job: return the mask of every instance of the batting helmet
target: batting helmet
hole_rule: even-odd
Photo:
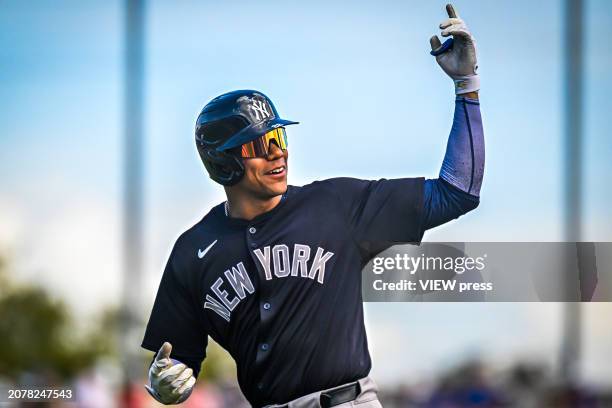
[[[198,152],[211,179],[225,186],[230,186],[239,182],[244,174],[244,167],[238,149],[241,145],[253,140],[276,128],[299,123],[280,118],[272,102],[267,96],[260,92],[252,90],[237,90],[219,96],[210,101],[202,110],[197,119],[196,123],[195,136]]]

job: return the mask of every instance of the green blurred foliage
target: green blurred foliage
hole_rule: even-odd
[[[61,379],[70,379],[83,370],[93,365],[98,358],[115,354],[113,337],[108,335],[108,329],[114,322],[113,312],[106,311],[89,331],[80,334],[65,304],[52,298],[43,288],[31,285],[21,285],[10,281],[7,262],[0,257],[0,377],[16,380],[24,373],[43,373]]]
[[[203,363],[198,379],[207,382],[217,382],[229,379],[235,379],[237,375],[235,362],[228,352],[221,347],[220,345],[210,338],[209,341],[206,354],[206,358]]]
[[[55,299],[42,287],[14,282],[10,278],[10,266],[6,259],[0,256],[0,376],[17,382],[23,373],[39,373],[61,380],[68,380],[94,365],[102,357],[109,358],[119,364],[118,336],[121,324],[121,312],[117,309],[106,309],[96,317],[88,320],[86,327],[77,325],[65,303]],[[208,382],[216,382],[236,378],[236,369],[234,361],[230,355],[210,338],[206,357],[198,378]],[[153,354],[143,350],[143,375],[146,375]],[[137,322],[143,326],[142,330],[144,334],[144,322]]]

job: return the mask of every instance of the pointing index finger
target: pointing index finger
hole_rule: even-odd
[[[446,10],[448,14],[449,18],[458,18],[458,14],[457,14],[455,9],[453,5],[449,3],[449,4],[446,5]]]

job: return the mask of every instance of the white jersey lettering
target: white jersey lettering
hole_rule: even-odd
[[[228,292],[219,288],[223,284],[223,280],[220,276],[211,287],[212,290],[223,303],[228,310],[231,311],[236,307],[240,300],[236,296],[231,300],[228,299]]]
[[[206,301],[204,304],[204,309],[209,309],[215,312],[224,319],[229,322],[230,320],[230,311],[228,310],[215,299],[211,296],[207,294],[206,297]]]
[[[290,265],[289,250],[287,246],[283,244],[281,245],[275,245],[272,251],[273,257],[274,266],[274,270],[275,276],[280,278],[288,276],[290,272]]]
[[[331,252],[328,252],[323,255],[325,249],[318,247],[317,251],[309,272],[309,278],[314,279],[317,275],[317,281],[323,285],[324,280],[325,270],[325,263],[335,254]]]
[[[225,275],[228,281],[232,287],[238,295],[240,299],[244,299],[246,297],[245,290],[251,295],[254,291],[254,287],[246,270],[244,266],[243,262],[237,263],[237,268],[232,266],[231,271],[229,270],[225,271]]]
[[[265,246],[263,254],[260,248],[254,250],[254,253],[264,269],[265,276],[266,280],[272,280],[272,273],[270,267],[270,246]]]
[[[298,244],[294,244],[293,260],[291,270],[291,276],[298,276],[298,271],[300,271],[300,277],[308,277],[308,269],[307,262],[310,257],[310,248],[308,245]]]

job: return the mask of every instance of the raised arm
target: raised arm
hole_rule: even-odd
[[[446,6],[449,18],[439,25],[444,37],[453,36],[442,44],[435,34],[430,40],[432,49],[431,54],[435,56],[439,65],[454,81],[456,95],[454,117],[445,155],[438,179],[425,180],[425,206],[424,229],[432,228],[456,218],[470,211],[478,206],[481,186],[483,178],[485,153],[484,146],[484,137],[478,93],[480,86],[477,65],[475,42],[466,25],[458,16],[452,5]]]

